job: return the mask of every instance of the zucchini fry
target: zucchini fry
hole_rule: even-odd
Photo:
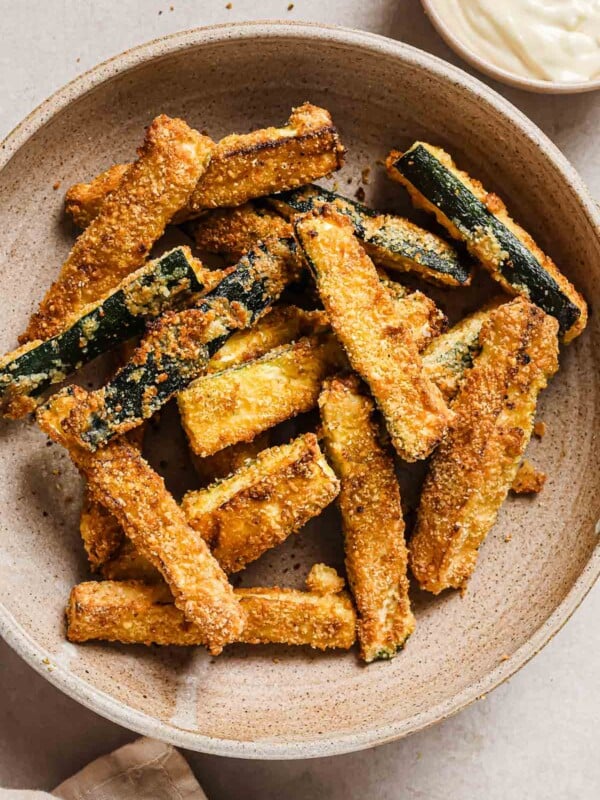
[[[335,171],[342,166],[344,153],[337,131],[327,110],[306,103],[293,109],[286,126],[262,129],[246,134],[234,134],[223,139],[216,145],[209,168],[200,179],[185,208],[178,216],[178,221],[196,216],[206,209],[228,206],[238,206],[253,198],[299,186]],[[118,190],[128,165],[117,165],[86,184],[78,184],[70,188],[66,197],[66,210],[80,227],[86,227],[100,210],[106,197]]]
[[[219,217],[213,226],[209,220],[208,235],[203,237],[204,216],[200,221],[196,231],[196,243],[209,252],[217,252],[228,255],[233,258],[237,253],[246,251],[260,241],[272,230],[279,235],[293,235],[292,226],[271,213],[251,204],[246,204],[239,208],[218,210]],[[378,273],[380,280],[394,301],[405,301],[398,303],[398,309],[403,316],[405,322],[413,331],[420,349],[445,330],[447,323],[446,317],[430,298],[418,291],[410,292],[405,286],[388,278],[384,270],[380,269]],[[303,267],[302,256],[298,253],[298,268]]]
[[[82,445],[94,450],[111,439],[139,425],[206,369],[208,362],[234,331],[250,327],[276,300],[292,274],[286,259],[291,249],[289,240],[274,240],[257,246],[239,261],[237,266],[195,307],[178,312],[167,312],[150,327],[133,356],[111,381],[76,405],[70,425],[80,436]]]
[[[488,304],[484,307],[461,320],[449,330],[433,339],[422,353],[423,365],[428,375],[442,392],[447,402],[453,399],[467,370],[472,367],[474,360],[480,351],[479,337],[483,324],[489,317],[492,310],[500,304],[501,300],[497,299]]]
[[[94,221],[76,241],[56,280],[49,289],[38,310],[32,317],[27,330],[20,339],[21,343],[53,337],[63,329],[68,318],[81,312],[83,307],[96,301],[115,287],[124,278],[143,264],[152,248],[175,213],[185,204],[200,176],[207,168],[214,146],[211,140],[194,131],[181,120],[161,115],[149,127],[137,161],[127,170],[118,188],[112,193]]]
[[[281,306],[274,308],[266,314],[252,327],[234,333],[214,355],[209,361],[206,372],[212,374],[234,367],[262,356],[274,348],[291,343],[304,336],[316,335],[326,332],[329,328],[324,311],[306,311],[295,306]]]
[[[446,405],[439,389],[428,377],[424,369],[413,334],[398,312],[397,305],[381,285],[374,266],[354,236],[352,222],[326,204],[320,211],[297,219],[295,226],[296,236],[317,282],[317,287],[331,325],[347,354],[352,367],[367,382],[376,401],[384,416],[394,445],[399,455],[408,462],[426,458],[442,438],[453,415]]]
[[[72,642],[100,640],[128,643],[189,646],[206,644],[206,636],[201,626],[191,624],[174,604],[165,584],[145,585],[140,582],[119,582],[105,581],[80,583],[71,592],[67,608],[67,637]],[[307,645],[320,650],[331,648],[349,649],[355,642],[356,616],[348,592],[301,591],[274,587],[239,589],[233,590],[246,619],[244,630],[238,635],[237,641],[252,644],[270,644]]]
[[[382,448],[373,415],[375,410],[372,401],[361,392],[358,377],[352,375],[344,378],[332,378],[325,382],[319,401],[327,453],[341,484],[338,500],[342,518],[348,579],[359,613],[358,634],[362,658],[367,662],[393,657],[414,630],[415,623],[408,596],[407,555],[399,488],[394,469],[393,456]]]
[[[176,248],[127,277],[112,292],[95,303],[84,307],[81,312],[69,321],[64,331],[45,341],[34,340],[0,359],[0,411],[5,417],[18,418],[35,409],[37,403],[34,398],[49,386],[62,381],[73,372],[116,345],[142,332],[148,319],[155,318],[166,309],[175,305],[180,301],[215,285],[223,273],[205,270],[197,260],[192,258],[189,248]]]
[[[202,490],[189,492],[183,499],[182,509],[190,526],[205,540],[224,571],[229,574],[239,571],[296,532],[334,500],[339,490],[339,483],[320,450],[316,436],[310,433],[299,437],[290,443],[265,450],[253,461],[246,464],[230,476]],[[114,579],[129,578],[148,580],[152,572],[126,543],[103,571],[105,577]]]
[[[85,391],[78,387],[72,387],[54,396],[50,402],[38,410],[37,419],[41,429],[66,448],[75,464],[84,475],[94,497],[112,513],[135,546],[160,572],[172,591],[175,603],[187,619],[197,624],[210,651],[216,653],[239,636],[244,623],[243,612],[225,575],[205,543],[188,525],[180,508],[166,489],[163,480],[154,472],[136,449],[125,438],[112,442],[94,455],[80,446],[77,439],[64,430],[64,421],[76,403],[85,397]]]
[[[329,204],[351,221],[356,235],[362,242],[367,252],[376,263],[393,271],[416,273],[425,280],[439,285],[450,286],[468,286],[471,282],[471,269],[463,263],[454,247],[444,240],[401,217],[388,214],[381,214],[366,206],[313,184],[267,198],[269,203],[288,219],[320,209],[324,204]]]
[[[410,544],[410,561],[412,570],[421,587],[436,594],[449,587],[463,588],[475,568],[478,550],[495,521],[498,512],[516,475],[520,461],[531,435],[538,394],[558,368],[558,322],[524,299],[518,298],[492,311],[481,332],[480,338],[482,349],[473,366],[467,373],[453,405],[456,417],[450,432],[433,456],[421,498],[416,529]]]
[[[207,458],[201,458],[192,454],[192,459],[196,473],[200,480],[202,486],[207,486],[216,481],[227,477],[250,461],[256,458],[261,451],[269,447],[270,436],[269,432],[265,431],[250,442],[242,442],[229,446]]]
[[[285,312],[286,324],[282,326],[276,308],[253,329],[235,334],[215,357],[224,369],[214,373],[215,359],[211,360],[206,374],[197,379],[177,396],[179,412],[192,452],[197,456],[206,458],[238,443],[250,442],[260,433],[283,421],[315,407],[322,380],[333,372],[347,367],[346,357],[334,337],[320,332],[327,329],[323,312],[311,312],[315,315],[305,319],[293,312]],[[419,347],[426,346],[445,324],[445,318],[432,301],[420,292],[414,292],[396,301],[398,315],[404,325],[411,330]],[[246,362],[245,356],[254,349],[256,343],[252,339],[256,334],[261,347],[266,343],[276,345],[278,341],[289,341],[312,327],[320,333],[281,347],[275,347],[260,358]],[[272,314],[272,324],[266,325]],[[235,345],[228,351],[228,344]],[[265,332],[259,330],[264,324]]]
[[[183,498],[182,507],[190,526],[206,540],[215,556],[226,573],[237,572],[297,531],[335,499],[339,490],[339,483],[320,450],[316,435],[308,433],[287,444],[265,450],[254,460],[230,476],[203,490],[190,492]]]
[[[207,457],[233,444],[252,441],[257,435],[283,421],[310,410],[316,406],[322,380],[328,375],[345,366],[345,358],[332,334],[303,338],[292,344],[276,348],[260,358],[214,374],[202,376],[177,396],[180,415],[192,451],[198,456]]]
[[[96,500],[90,489],[86,487],[84,491],[83,503],[80,516],[79,527],[80,533],[92,572],[97,571],[120,551],[124,537],[123,528],[109,510]]]
[[[79,528],[80,532],[91,570],[96,571],[119,551],[125,537],[122,527],[111,513],[100,503],[96,500],[88,486],[85,486],[82,507],[80,515]],[[127,440],[142,454],[146,426],[141,426],[127,434]],[[126,362],[135,348],[135,340],[124,343],[119,349],[117,359],[117,364]]]
[[[258,242],[270,236],[289,237],[293,236],[292,225],[275,212],[252,203],[246,203],[236,208],[220,208],[206,213],[190,225],[195,243],[200,250],[237,260]]]
[[[434,214],[451,236],[464,242],[471,253],[510,295],[522,295],[557,319],[565,342],[569,342],[583,331],[587,323],[588,309],[584,299],[527,232],[511,218],[503,202],[497,195],[487,192],[480,182],[458,169],[447,152],[424,142],[416,142],[403,154],[393,150],[387,158],[388,175],[406,187],[414,205]]]

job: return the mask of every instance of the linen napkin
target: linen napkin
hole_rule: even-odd
[[[65,800],[208,800],[183,757],[171,746],[144,737],[94,761],[48,794],[44,792],[0,789],[0,800],[52,800],[58,798]]]

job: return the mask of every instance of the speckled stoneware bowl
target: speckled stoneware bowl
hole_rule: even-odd
[[[353,652],[320,654],[304,649],[234,646],[216,660],[204,652],[95,644],[76,647],[65,642],[63,610],[71,586],[88,576],[77,529],[80,482],[66,455],[29,423],[0,425],[0,625],[5,638],[32,666],[75,699],[123,725],[188,748],[225,755],[267,758],[309,757],[349,751],[392,740],[443,719],[499,684],[532,657],[568,618],[594,582],[600,568],[597,523],[600,513],[600,450],[596,441],[600,423],[600,330],[595,314],[586,333],[561,354],[561,371],[543,396],[539,416],[547,423],[547,437],[530,445],[530,457],[550,475],[540,498],[508,500],[483,549],[466,597],[453,592],[437,598],[414,591],[417,630],[397,659],[364,667]],[[473,78],[439,60],[400,43],[364,33],[302,25],[256,24],[196,30],[168,37],[126,53],[80,77],[43,104],[6,139],[0,155],[0,277],[0,348],[9,349],[67,253],[73,232],[62,218],[62,191],[74,181],[86,179],[113,162],[131,158],[145,125],[159,112],[182,116],[214,137],[285,121],[291,107],[307,99],[329,107],[350,152],[339,182],[353,194],[362,168],[372,166],[367,198],[389,208],[409,210],[401,187],[388,181],[376,163],[392,146],[401,147],[420,136],[442,144],[500,194],[595,306],[600,296],[599,215],[581,182],[557,149],[514,107]],[[338,521],[334,512],[252,566],[245,583],[298,585],[311,562],[321,558],[339,565],[341,553]],[[182,462],[180,441],[169,464],[193,483]],[[458,298],[465,308],[477,301],[473,293]]]

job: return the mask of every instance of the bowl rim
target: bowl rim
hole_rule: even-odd
[[[457,694],[401,722],[304,741],[272,739],[245,741],[215,738],[166,723],[127,706],[64,668],[20,626],[0,601],[0,635],[29,665],[56,687],[89,709],[128,729],[190,750],[231,757],[254,759],[295,759],[321,757],[353,752],[396,740],[446,719],[479,699],[513,675],[544,647],[565,624],[589,592],[600,574],[600,539],[578,577],[557,607],[524,644],[505,661]],[[506,117],[550,159],[576,197],[596,234],[600,239],[600,212],[578,174],[558,149],[537,126],[507,100],[476,78],[439,58],[409,45],[372,33],[314,23],[268,20],[194,28],[155,39],[125,51],[95,66],[53,93],[18,124],[3,141],[0,151],[0,171],[27,141],[72,102],[111,78],[158,58],[201,46],[230,40],[271,39],[327,40],[386,56],[394,57],[450,80],[481,102],[485,102]]]
[[[423,8],[434,28],[447,45],[463,59],[474,67],[490,77],[511,86],[535,93],[558,94],[576,94],[600,90],[600,78],[596,78],[589,81],[565,82],[547,81],[518,75],[495,65],[490,61],[479,55],[465,43],[463,39],[449,28],[443,16],[439,11],[437,0],[420,0]]]

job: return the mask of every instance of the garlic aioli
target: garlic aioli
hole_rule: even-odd
[[[435,0],[434,4],[450,33],[454,34],[472,52],[495,66],[515,75],[546,81],[569,83],[580,83],[600,78],[600,0]]]

